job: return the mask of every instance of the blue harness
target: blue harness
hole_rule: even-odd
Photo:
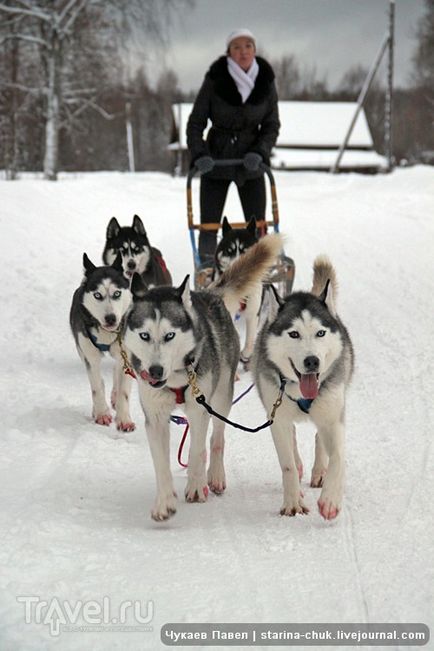
[[[297,400],[294,400],[296,401],[301,411],[302,411],[307,414],[309,414],[309,411],[314,399],[311,399],[301,398]],[[288,397],[292,400],[293,400],[289,395]]]
[[[96,336],[92,334],[89,330],[85,329],[88,337],[96,348],[102,352],[107,352],[109,351],[112,344],[107,344],[99,343]]]

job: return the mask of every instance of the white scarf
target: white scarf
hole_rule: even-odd
[[[227,57],[228,71],[229,73],[234,80],[238,90],[242,98],[244,104],[254,88],[256,79],[259,71],[259,67],[255,57],[249,69],[246,73],[230,56]]]

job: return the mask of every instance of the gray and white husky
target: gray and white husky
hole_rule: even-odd
[[[205,290],[196,292],[190,291],[188,275],[178,288],[157,287],[148,291],[139,274],[134,274],[131,287],[134,303],[127,317],[124,342],[138,380],[140,400],[145,416],[146,429],[155,469],[157,484],[157,497],[150,515],[156,520],[165,520],[176,512],[176,499],[170,466],[169,439],[169,417],[180,395],[185,399],[184,408],[190,424],[191,442],[188,465],[188,479],[184,495],[188,502],[206,502],[209,487],[214,493],[222,493],[226,486],[223,458],[224,444],[224,423],[214,417],[209,469],[206,473],[206,437],[210,416],[203,406],[197,403],[188,382],[188,371],[194,370],[199,388],[214,410],[226,417],[231,407],[235,374],[239,358],[239,339],[233,323],[233,316],[242,300],[256,289],[282,249],[280,236],[273,235],[264,238],[237,261],[214,283]]]
[[[268,320],[258,336],[253,357],[253,373],[264,406],[269,414],[281,388],[284,386],[283,402],[276,412],[271,429],[282,472],[284,497],[280,514],[289,516],[307,512],[300,489],[302,463],[297,450],[294,422],[311,420],[317,428],[315,444],[315,459],[312,471],[311,487],[323,487],[317,504],[324,519],[334,519],[338,514],[342,505],[344,475],[345,393],[353,372],[353,350],[349,334],[337,315],[335,305],[337,289],[335,270],[326,256],[319,256],[314,263],[313,286],[311,292],[296,292],[282,300],[274,291]]]
[[[84,253],[83,262],[85,275],[80,287],[75,291],[70,312],[70,324],[79,356],[85,364],[92,392],[93,408],[93,417],[96,423],[108,426],[112,421],[110,409],[106,402],[104,384],[101,373],[101,361],[105,352],[109,352],[115,359],[114,380],[111,401],[116,410],[115,421],[118,429],[131,432],[135,427],[129,412],[130,378],[124,374],[118,339],[118,333],[123,325],[125,316],[131,304],[131,293],[129,287],[129,280],[124,276],[121,255],[118,255],[111,266],[96,267]]]

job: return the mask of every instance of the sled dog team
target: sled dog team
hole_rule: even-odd
[[[295,423],[309,419],[316,427],[314,462],[310,486],[322,488],[318,502],[319,511],[326,520],[336,518],[342,506],[344,474],[345,394],[353,371],[353,351],[348,332],[336,313],[337,284],[334,268],[325,256],[318,257],[314,263],[312,289],[308,292],[297,291],[282,299],[271,285],[267,289],[265,321],[258,334],[258,316],[267,273],[282,249],[282,240],[276,233],[257,240],[254,219],[243,229],[232,229],[225,219],[223,226],[223,236],[216,250],[213,283],[204,290],[190,291],[189,275],[175,288],[160,251],[150,244],[141,218],[135,216],[131,227],[121,226],[114,216],[108,224],[102,266],[95,266],[84,253],[84,279],[72,298],[70,323],[78,352],[85,365],[92,391],[93,417],[97,424],[108,425],[112,422],[111,408],[107,402],[100,366],[103,355],[108,351],[115,360],[111,405],[115,411],[115,422],[118,430],[129,431],[136,429],[129,410],[131,383],[137,381],[156,477],[157,492],[151,515],[157,521],[165,520],[175,514],[177,501],[170,465],[170,416],[176,404],[181,402],[189,422],[191,439],[185,493],[187,502],[205,502],[210,490],[219,495],[226,489],[224,462],[224,421],[214,416],[208,468],[206,440],[210,414],[194,397],[198,389],[217,413],[227,418],[231,408],[238,361],[250,362],[255,383],[268,417],[275,412],[271,430],[282,473],[283,501],[280,514],[291,516],[308,512],[300,487],[303,467],[297,448]],[[246,342],[240,354],[239,338],[233,322],[241,304],[246,305]]]

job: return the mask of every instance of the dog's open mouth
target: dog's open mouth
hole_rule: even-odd
[[[296,368],[294,364],[290,358],[290,362],[295,373],[298,378],[300,391],[303,397],[307,399],[314,399],[317,397],[319,390],[319,373],[315,373],[301,374]]]
[[[119,324],[109,325],[106,324],[102,326],[103,329],[108,332],[113,332],[117,330]]]
[[[152,387],[156,388],[160,388],[164,386],[166,384],[167,380],[159,380],[152,377],[147,371],[143,370],[142,372],[141,370],[140,376],[143,380],[147,381]]]

